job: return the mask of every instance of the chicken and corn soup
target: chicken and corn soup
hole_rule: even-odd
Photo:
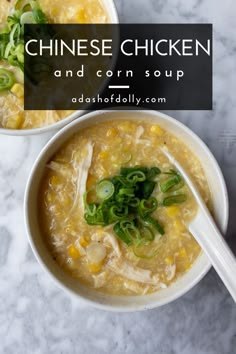
[[[24,76],[23,72],[24,66],[24,38],[23,34],[24,28],[24,24],[31,23],[43,24],[46,23],[104,23],[108,21],[106,12],[100,0],[66,0],[68,1],[56,0],[52,1],[48,0],[1,0],[0,3],[0,127],[8,129],[30,129],[50,125],[70,115],[74,111],[58,111],[54,110],[46,111],[24,111]]]
[[[125,295],[151,293],[169,285],[190,268],[200,253],[200,247],[184,225],[195,216],[197,209],[196,202],[181,176],[171,164],[163,152],[163,146],[170,151],[183,166],[194,181],[206,203],[209,203],[209,191],[203,170],[198,160],[183,142],[159,126],[143,121],[122,120],[101,122],[74,135],[56,154],[48,164],[40,186],[39,196],[39,217],[42,234],[54,260],[77,281],[81,281],[88,286],[110,294]]]

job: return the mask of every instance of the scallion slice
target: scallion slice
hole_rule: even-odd
[[[182,178],[176,171],[172,170],[169,170],[171,171],[164,174],[168,175],[172,176],[171,177],[160,182],[160,188],[163,193],[165,193],[170,190],[173,190],[173,187],[175,187],[179,185],[181,182],[181,187],[182,185],[181,181],[182,182],[183,182]]]
[[[146,180],[146,178],[145,173],[139,170],[137,171],[135,171],[128,174],[126,178],[127,178],[127,181],[131,183],[142,182]]]
[[[12,72],[9,71],[3,68],[0,68],[0,91],[8,90],[11,89],[11,88],[15,82],[15,78]]]
[[[145,199],[141,200],[139,205],[138,206],[138,211],[139,215],[143,218],[148,215],[152,213],[157,209],[158,203],[156,198],[152,197],[148,198],[150,199]]]
[[[164,197],[163,204],[163,205],[167,207],[175,204],[180,204],[186,201],[187,199],[187,198],[186,194],[174,194],[176,195],[169,196],[165,198]]]
[[[122,241],[128,245],[129,245],[133,242],[132,241],[129,237],[124,231],[121,227],[120,223],[119,222],[114,225],[113,229],[117,237],[121,239]]]
[[[149,215],[145,217],[144,220],[147,223],[152,226],[162,235],[164,234],[164,228],[160,225],[158,221],[153,218]]]
[[[158,254],[160,247],[159,245],[155,247],[154,248],[152,244],[150,247],[150,241],[148,244],[143,240],[141,240],[135,244],[133,248],[133,251],[136,257],[143,259],[150,259],[154,258]]]
[[[28,11],[26,12],[25,12],[21,15],[20,20],[21,25],[30,24],[34,24],[36,23],[35,18],[32,12],[33,11]]]
[[[114,194],[115,188],[112,182],[108,180],[103,180],[97,184],[96,187],[96,193],[98,198],[102,200],[106,200],[110,198]]]

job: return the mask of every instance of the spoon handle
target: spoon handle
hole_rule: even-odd
[[[195,218],[189,223],[188,228],[189,230],[207,255],[213,266],[219,275],[235,302],[236,302],[236,260],[234,256],[217,227],[212,217],[201,196],[188,175],[182,167],[167,150],[165,147],[162,151],[181,173],[197,202],[199,209]]]
[[[235,302],[236,302],[236,260],[234,256],[215,224],[215,223],[210,215],[204,214],[200,209],[195,219],[191,222],[189,226],[189,230],[193,235],[207,255],[213,266],[222,280]]]

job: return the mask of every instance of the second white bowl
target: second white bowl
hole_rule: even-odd
[[[72,114],[65,118],[55,123],[50,125],[37,128],[29,129],[10,129],[0,128],[0,134],[18,136],[23,136],[36,135],[46,133],[53,131],[56,131],[68,124],[75,119],[83,115],[86,111],[82,110],[77,110]],[[120,23],[119,22],[118,14],[116,8],[115,4],[113,0],[101,0],[107,12],[109,19],[109,23],[116,24]]]

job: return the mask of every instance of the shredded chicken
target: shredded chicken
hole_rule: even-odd
[[[117,257],[121,257],[121,252],[119,244],[116,237],[111,233],[107,232],[102,232],[104,233],[94,233],[91,238],[93,242],[94,241],[99,242],[103,241],[104,245],[107,247],[111,247]]]
[[[106,243],[110,244],[112,248],[116,254],[117,257],[121,257],[121,251],[117,240],[115,236],[107,232],[105,233],[104,242],[106,246]]]
[[[143,126],[138,126],[135,137],[135,140],[136,142],[140,139],[144,132],[144,130]]]
[[[111,258],[107,264],[107,265],[113,272],[122,276],[128,279],[147,284],[150,284],[157,285],[158,278],[155,275],[155,279],[151,274],[151,271],[140,268],[136,266],[132,266],[131,264],[124,260],[121,260],[121,258]]]
[[[105,271],[103,272],[98,275],[93,275],[94,283],[94,287],[96,288],[100,288],[106,284],[108,273]]]
[[[80,244],[80,240],[78,240],[80,239],[76,240],[75,245],[79,252],[81,256],[85,256],[86,254],[85,248]]]
[[[138,144],[143,143],[147,145],[150,145],[150,141],[146,139],[140,139],[144,132],[144,130],[143,126],[138,126],[135,137],[135,144]]]
[[[51,161],[48,165],[47,163],[47,167],[53,171],[63,176],[64,177],[66,177],[69,173],[70,171],[68,169],[68,165],[58,162],[54,161]]]
[[[129,290],[133,292],[133,293],[145,295],[148,291],[150,287],[151,286],[147,286],[143,288],[143,287],[135,282],[131,281],[125,281],[124,283],[124,287]]]
[[[174,264],[172,265],[170,265],[166,266],[165,271],[167,275],[166,279],[169,281],[173,279],[175,275],[176,271],[176,265]]]
[[[71,214],[79,203],[81,208],[82,212],[84,212],[84,208],[83,197],[86,191],[86,186],[89,170],[91,166],[93,154],[93,148],[94,144],[90,142],[89,141],[85,148],[86,150],[86,156],[82,159],[78,165],[77,170],[76,192],[75,195],[73,205],[70,211]]]
[[[104,233],[96,233],[96,232],[92,234],[91,239],[93,241],[100,242],[102,241],[104,237]]]

